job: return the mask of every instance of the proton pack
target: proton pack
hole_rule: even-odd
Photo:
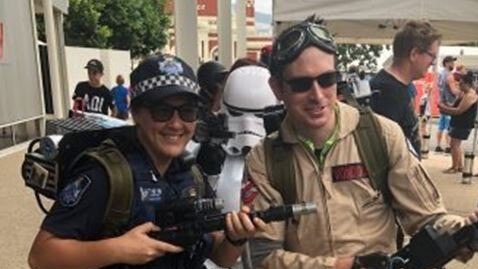
[[[63,189],[68,171],[70,171],[80,159],[87,157],[93,158],[97,160],[104,166],[108,166],[107,162],[112,161],[115,171],[118,166],[128,167],[126,161],[119,150],[117,149],[115,141],[119,141],[123,137],[132,133],[134,128],[130,127],[123,127],[67,133],[63,135],[52,135],[39,138],[34,140],[29,144],[21,170],[21,173],[26,185],[34,190],[37,201],[41,209],[46,213],[48,212],[44,206],[40,199],[40,195],[50,199],[56,200],[58,193]],[[131,171],[122,171],[119,173],[126,173],[127,176],[131,176]],[[111,169],[105,167],[105,170],[109,173]]]

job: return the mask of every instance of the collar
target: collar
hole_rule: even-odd
[[[320,146],[320,150],[318,150],[312,141],[299,135],[298,136],[299,140],[301,140],[304,145],[314,154],[321,165],[322,165],[326,155],[335,144],[337,140],[339,127],[340,126],[339,107],[337,104],[334,108],[334,111],[336,119],[333,131],[332,132],[322,145]]]
[[[359,111],[351,106],[341,102],[337,101],[336,106],[336,115],[339,123],[344,123],[337,126],[337,133],[336,140],[339,140],[347,136],[353,132],[358,124],[359,120]],[[295,144],[301,142],[296,131],[295,130],[290,117],[287,114],[283,122],[282,122],[280,130],[282,139],[285,143]]]

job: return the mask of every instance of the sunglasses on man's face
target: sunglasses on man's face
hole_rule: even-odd
[[[305,77],[293,78],[285,81],[289,86],[293,92],[299,93],[308,91],[312,86],[314,81],[317,81],[318,85],[319,85],[323,88],[327,88],[337,83],[340,74],[336,71],[330,72],[324,73],[316,77]]]
[[[148,108],[154,121],[161,122],[166,122],[172,119],[175,111],[177,111],[179,116],[183,122],[195,122],[198,118],[199,112],[199,108],[193,104],[184,104],[180,106],[172,106],[168,104],[159,104],[151,106]]]

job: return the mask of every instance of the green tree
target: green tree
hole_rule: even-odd
[[[169,16],[165,14],[165,0],[69,0],[69,10],[65,20],[65,45],[103,48],[122,49],[130,50],[133,57],[136,57],[148,54],[162,48],[167,43],[167,31],[170,26],[170,21]]]
[[[383,45],[354,44],[338,44],[338,66],[339,70],[343,71],[347,71],[350,65],[363,66],[367,69],[371,71],[377,71],[377,59],[380,55]]]

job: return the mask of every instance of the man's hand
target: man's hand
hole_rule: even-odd
[[[231,212],[226,215],[226,228],[225,232],[230,240],[234,241],[238,241],[250,238],[258,231],[264,231],[266,228],[266,223],[259,218],[255,218],[252,220],[249,218],[250,208],[243,205],[240,212]]]
[[[474,253],[478,251],[478,234],[475,234],[475,238],[473,239],[471,244],[465,248],[459,251],[458,255],[457,255],[456,259],[464,263],[468,261],[473,257]],[[466,224],[468,225],[472,225],[477,223],[478,221],[478,211],[475,211],[475,212],[467,216],[466,220]]]
[[[130,264],[144,264],[160,257],[168,253],[178,253],[184,250],[180,247],[164,242],[151,238],[148,234],[155,231],[159,231],[159,228],[149,221],[132,229],[123,235],[115,238],[114,242],[117,246],[117,253],[115,253],[121,263]]]

